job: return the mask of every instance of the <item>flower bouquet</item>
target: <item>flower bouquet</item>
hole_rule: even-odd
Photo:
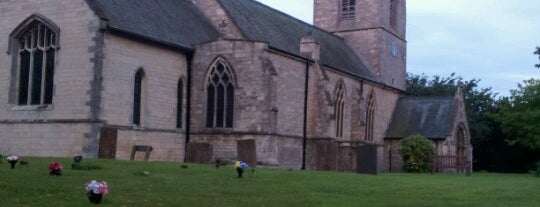
[[[81,162],[83,158],[83,156],[81,155],[76,155],[75,157],[74,155],[73,161],[74,159],[74,163],[70,166],[72,166],[72,169],[81,169]]]
[[[19,157],[14,155],[11,155],[7,157],[8,162],[11,164],[11,169],[14,169],[15,167],[15,165],[18,161],[19,163],[20,158]]]
[[[56,161],[51,163],[50,162],[49,169],[49,173],[52,175],[60,176],[62,173],[63,166],[58,162]]]
[[[101,201],[103,196],[108,194],[109,192],[107,182],[103,181],[99,182],[92,180],[92,181],[86,184],[86,187],[87,195],[91,204],[99,204]]]

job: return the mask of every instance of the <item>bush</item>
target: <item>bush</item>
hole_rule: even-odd
[[[434,150],[432,144],[428,139],[421,135],[412,135],[407,137],[401,141],[400,151],[403,158],[404,164],[404,170],[407,172],[429,172],[431,159],[434,154]]]
[[[536,168],[534,172],[534,175],[538,177],[540,177],[540,161],[539,161],[537,162],[536,162],[535,166]]]

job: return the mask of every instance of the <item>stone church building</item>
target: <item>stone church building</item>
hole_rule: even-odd
[[[470,138],[461,91],[457,89],[455,97],[415,97],[405,92],[406,70],[406,0],[314,0],[314,26],[252,0],[0,0],[0,78],[0,153],[27,156],[71,156],[79,154],[89,157],[129,159],[134,146],[151,146],[150,160],[209,163],[216,159],[229,160],[243,159],[255,165],[299,169],[353,171],[359,170],[400,171],[402,164],[398,150],[399,140],[411,134],[421,134],[433,141],[439,155],[471,156]]]

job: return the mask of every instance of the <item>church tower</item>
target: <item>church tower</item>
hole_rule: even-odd
[[[347,43],[356,51],[363,60],[379,78],[379,80],[390,86],[405,90],[406,60],[406,0],[315,0],[314,7],[314,25],[344,38]]]

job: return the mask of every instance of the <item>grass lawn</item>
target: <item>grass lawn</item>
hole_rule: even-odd
[[[250,176],[248,172],[243,179],[238,179],[232,166],[228,166],[217,169],[207,165],[188,164],[188,168],[181,168],[181,163],[139,162],[85,159],[81,162],[86,165],[99,165],[103,169],[82,171],[70,169],[72,160],[68,158],[23,158],[30,163],[26,166],[17,165],[12,171],[4,157],[0,166],[0,206],[92,206],[85,195],[84,184],[93,179],[104,180],[109,183],[110,194],[105,196],[100,206],[228,206],[235,207],[274,206],[278,207],[299,206],[412,206],[416,207],[427,206],[484,206],[488,207],[503,206],[515,207],[522,206],[540,206],[540,179],[530,175],[496,174],[478,173],[468,177],[463,175],[449,174],[432,175],[428,174],[382,174],[375,176],[346,173],[320,172],[309,172],[266,169],[257,169],[254,176]],[[48,164],[56,159],[65,165],[63,175],[58,177],[48,175]],[[150,171],[150,176],[142,175],[142,171]]]

